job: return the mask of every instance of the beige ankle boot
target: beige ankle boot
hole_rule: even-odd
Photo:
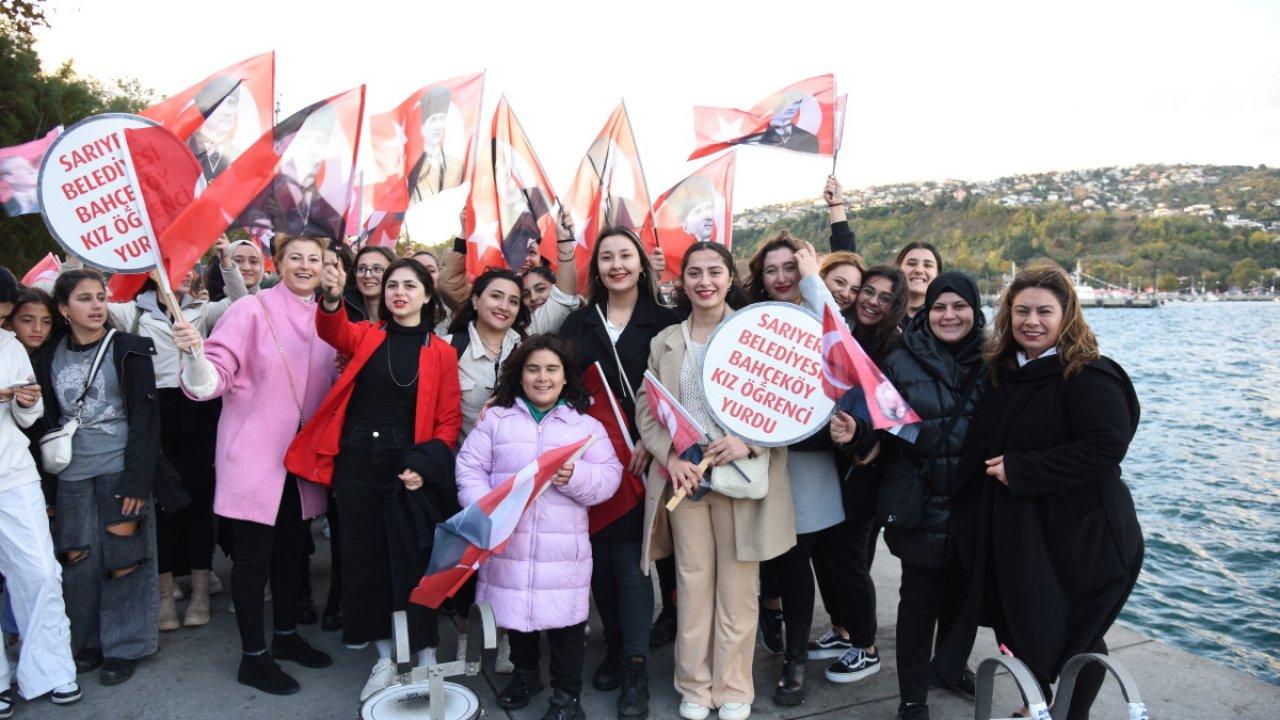
[[[159,581],[159,619],[158,626],[160,631],[172,631],[178,629],[181,625],[177,616],[176,606],[173,594],[174,584],[172,573],[163,573],[158,575]]]
[[[190,602],[184,614],[183,625],[188,627],[207,625],[210,621],[210,602],[209,598],[210,570],[193,570],[191,574],[191,585]]]

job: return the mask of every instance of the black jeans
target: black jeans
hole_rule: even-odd
[[[264,590],[269,577],[272,588],[273,625],[276,632],[287,632],[296,629],[297,603],[301,587],[302,559],[307,539],[307,525],[301,518],[300,497],[296,478],[290,475],[285,480],[283,493],[274,526],[245,520],[229,519],[235,538],[236,553],[231,576],[233,601],[244,653],[259,653],[267,648],[264,636]]]
[[[409,602],[409,594],[422,574],[413,572],[410,562],[395,556],[388,538],[387,502],[393,502],[402,482],[397,475],[404,470],[404,453],[412,444],[411,429],[378,429],[348,427],[344,429],[334,471],[334,491],[342,524],[340,553],[348,560],[343,565],[343,641],[352,644],[392,638],[392,611],[406,609],[409,623],[410,649],[416,651],[439,644],[436,614],[428,608]],[[425,567],[426,557],[417,559]]]
[[[937,642],[941,642],[955,621],[966,582],[965,574],[959,568],[925,569],[903,564],[897,618],[896,642],[898,678],[901,698],[904,703],[927,703],[930,674],[930,662]]]
[[[624,657],[648,656],[654,602],[652,580],[640,571],[641,543],[636,541],[597,540],[592,539],[593,567],[591,586],[597,609],[603,624],[605,639],[611,651],[620,651]]]
[[[191,496],[193,502],[173,514],[156,512],[157,554],[158,572],[186,575],[192,570],[210,570],[215,537],[213,509],[214,487],[214,452],[216,428],[203,404],[190,400],[177,388],[161,388],[159,392],[161,423],[161,449],[181,476],[182,485]]]
[[[762,564],[770,566],[769,572],[781,599],[785,628],[786,656],[790,659],[807,659],[807,647],[815,600],[814,578],[810,563],[815,544],[821,532],[796,534],[796,544],[784,554]]]
[[[877,628],[875,586],[870,570],[871,560],[868,548],[874,548],[874,518],[868,517],[860,518],[847,515],[845,520],[835,526],[819,531],[813,550],[813,562],[818,588],[833,625],[847,630],[852,644],[856,647],[865,648],[874,645]]]
[[[550,654],[551,687],[562,691],[575,698],[580,695],[585,654],[585,622],[570,626],[546,630]],[[539,632],[523,632],[508,630],[512,664],[518,669],[535,672],[540,672],[540,641]]]

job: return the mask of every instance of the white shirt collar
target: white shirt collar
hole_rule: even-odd
[[[1016,355],[1016,357],[1019,367],[1022,367],[1031,362],[1027,357],[1024,351],[1019,350]],[[1057,350],[1056,346],[1041,354],[1037,359],[1046,358],[1057,354]]]

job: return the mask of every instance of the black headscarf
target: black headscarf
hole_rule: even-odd
[[[912,320],[910,331],[921,332],[930,337],[934,337],[929,321],[929,310],[942,293],[954,292],[966,301],[974,310],[974,323],[965,337],[954,343],[935,338],[944,347],[961,363],[965,364],[980,355],[986,318],[981,308],[981,296],[975,280],[968,275],[960,272],[950,271],[938,275],[930,284],[926,292],[924,305]]]

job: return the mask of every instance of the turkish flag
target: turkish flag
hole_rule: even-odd
[[[468,507],[436,526],[430,560],[424,575],[409,597],[412,602],[436,609],[450,597],[491,557],[503,551],[523,515],[550,486],[550,480],[564,464],[576,462],[595,438],[589,436],[572,444],[547,451]]]
[[[706,442],[707,433],[702,427],[650,371],[645,371],[643,388],[647,395],[649,409],[653,418],[667,429],[677,455],[682,455],[692,447]]]
[[[587,367],[583,377],[584,385],[590,396],[591,400],[586,414],[596,419],[604,426],[612,446],[623,467],[622,480],[616,493],[610,499],[589,508],[589,532],[593,534],[608,526],[634,508],[644,497],[644,481],[627,470],[634,448],[629,426],[621,409],[605,378],[602,367],[598,361]]]
[[[0,148],[0,201],[6,214],[11,216],[41,212],[38,200],[38,183],[39,173],[46,151],[62,133],[63,127],[59,125],[50,130],[44,137],[19,145]]]
[[[57,256],[50,252],[27,272],[22,278],[21,283],[24,287],[34,287],[38,284],[49,291],[62,270],[62,265]]]
[[[163,125],[188,144],[199,161],[207,179],[211,179],[225,169],[255,140],[272,126],[274,113],[274,52],[266,52],[222,69],[194,85],[144,110],[140,114]]]
[[[202,177],[202,171],[199,163],[186,144],[172,132],[161,126],[123,130],[124,139],[137,183],[141,191],[140,205],[150,225],[153,238],[160,238],[182,212],[193,202]],[[114,274],[107,285],[112,301],[119,302],[134,299],[145,283],[147,274]],[[162,242],[157,242],[160,260],[168,276],[180,278],[191,268],[186,266],[179,274],[171,271],[172,241],[168,247]]]
[[[566,204],[573,219],[576,262],[580,287],[587,287],[587,274],[599,230],[607,226],[623,227],[640,232],[650,218],[650,200],[633,133],[625,105],[620,103],[587,151],[567,195]],[[558,266],[555,235],[543,238],[541,254],[551,260],[553,268]],[[652,249],[652,235],[641,235],[647,251]]]
[[[884,429],[909,441],[914,441],[921,418],[906,402],[897,390],[875,364],[850,332],[848,326],[837,310],[829,303],[824,306],[823,320],[822,355],[823,392],[838,403],[850,389],[859,388],[864,396],[869,419],[875,429]]]
[[[838,96],[835,102],[834,115],[835,119],[834,140],[834,152],[838,152],[841,149],[846,116],[847,100],[847,94]]]
[[[663,281],[679,279],[684,253],[694,242],[709,241],[720,243],[728,249],[732,249],[732,200],[737,151],[730,151],[703,166],[658,197],[654,205],[650,229],[645,234],[650,235],[656,225],[657,241],[664,254],[666,266],[662,277]]]
[[[466,276],[471,280],[489,266],[506,267],[518,270],[528,263],[538,263],[539,248],[555,244],[556,224],[552,209],[556,202],[556,197],[531,145],[505,98],[501,97],[492,119],[490,142],[482,144],[479,159],[472,174],[470,191],[465,208],[465,234],[467,238]]]
[[[694,107],[696,144],[690,160],[712,154],[733,145],[746,144],[786,149],[802,153],[832,156],[835,150],[835,84],[833,75],[827,74],[800,81],[778,91],[748,110],[725,108]]]
[[[169,253],[169,270],[171,281],[179,280],[212,245],[215,240],[258,198],[275,187],[292,187],[276,179],[297,169],[297,164],[290,165],[291,150],[300,137],[310,150],[325,142],[321,138],[331,137],[327,132],[354,119],[357,133],[364,100],[364,85],[313,104],[297,112],[263,135],[230,166],[210,183],[201,195],[178,216],[167,232],[160,235],[160,245]],[[268,229],[286,229],[255,224],[247,229],[254,235]],[[280,207],[281,212],[299,209],[296,203],[291,207]],[[334,212],[338,224],[334,226],[340,229],[341,213]],[[344,186],[342,197],[348,197]],[[341,177],[350,178],[349,171]]]

